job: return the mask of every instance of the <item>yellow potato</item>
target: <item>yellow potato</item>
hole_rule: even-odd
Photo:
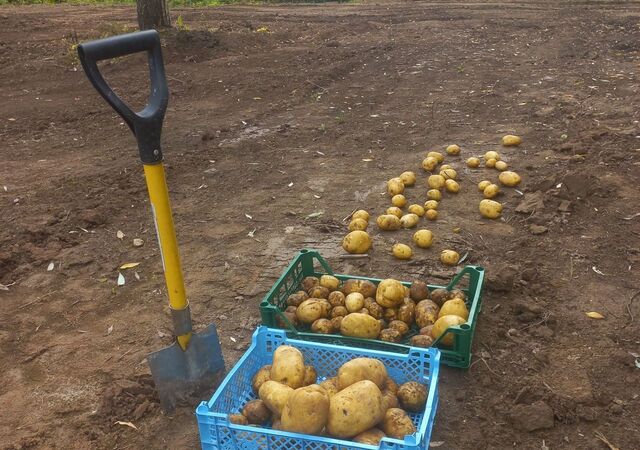
[[[381,441],[386,435],[382,431],[377,428],[372,428],[361,433],[354,437],[353,436],[353,441],[359,443],[377,446],[379,446]]]
[[[352,214],[351,218],[352,220],[357,219],[362,219],[368,222],[370,217],[368,212],[364,210],[358,210]]]
[[[229,414],[228,417],[229,422],[234,424],[247,425],[249,424],[248,420],[244,415],[240,414]]]
[[[364,307],[364,296],[360,293],[354,292],[347,295],[345,301],[345,306],[348,312],[351,313],[359,311]]]
[[[448,328],[454,326],[458,326],[462,324],[466,323],[466,320],[458,316],[454,315],[447,315],[439,318],[435,323],[432,329],[432,336],[435,340],[442,335],[444,336],[440,342],[441,345],[449,347],[453,345],[454,341],[454,334],[450,333],[444,334]]]
[[[441,191],[438,189],[429,189],[427,193],[427,198],[431,200],[440,201],[442,197]]]
[[[440,309],[437,304],[433,301],[428,299],[424,299],[419,302],[415,307],[415,321],[419,328],[423,328],[430,325],[433,325],[438,318],[438,316]]]
[[[327,313],[326,309],[319,299],[315,298],[311,298],[302,302],[297,308],[295,312],[297,319],[301,322],[306,324],[310,324],[321,318],[327,318]]]
[[[460,148],[458,145],[454,144],[453,144],[446,147],[446,153],[450,155],[458,155],[460,152]]]
[[[411,228],[415,227],[418,223],[419,219],[418,215],[412,213],[408,213],[410,214],[403,215],[400,220],[402,228]]]
[[[492,184],[491,182],[487,180],[483,180],[478,184],[478,188],[479,192],[484,192],[484,189],[488,186]]]
[[[425,211],[423,207],[417,204],[411,204],[408,209],[409,213],[415,214],[416,216],[420,217],[424,216]]]
[[[479,211],[482,216],[486,218],[493,219],[499,218],[501,216],[502,208],[502,204],[498,202],[489,199],[485,199],[480,202],[479,207]]]
[[[439,206],[439,202],[435,200],[429,200],[424,204],[424,208],[426,211],[431,210],[437,210]]]
[[[398,258],[396,259],[406,260],[410,259],[412,255],[412,250],[408,245],[399,243],[397,243],[393,245],[393,247],[392,252],[394,257]]]
[[[358,292],[362,294],[365,298],[370,297],[374,297],[377,289],[377,286],[369,280],[351,279],[345,281],[343,285],[343,292],[347,295],[354,292]]]
[[[355,230],[347,234],[343,240],[342,247],[343,245],[343,249],[349,253],[356,254],[362,254],[366,253],[371,247],[372,243],[369,235],[365,231],[359,230]]]
[[[485,153],[484,157],[485,161],[491,159],[493,159],[497,161],[500,160],[500,156],[498,152],[494,151],[489,151]]]
[[[375,298],[377,303],[384,308],[394,308],[401,305],[405,296],[405,290],[403,285],[399,281],[392,279],[385,279],[380,282],[377,289]]]
[[[362,380],[342,390],[330,399],[329,414],[326,429],[329,435],[339,438],[351,438],[371,428],[382,420],[384,416],[382,393],[376,384],[368,380]]]
[[[283,410],[290,396],[294,391],[294,389],[285,384],[273,381],[266,381],[260,388],[258,395],[259,397],[276,418],[281,416]]]
[[[433,157],[426,157],[422,162],[422,168],[426,171],[432,172],[436,167],[437,167],[438,163],[437,159]]]
[[[509,171],[505,171],[499,174],[499,179],[500,183],[504,185],[504,186],[513,187],[517,186],[521,181],[521,177],[515,172]]]
[[[326,334],[333,334],[335,330],[332,323],[329,319],[325,318],[321,318],[314,321],[311,325],[311,332],[315,333]]]
[[[440,255],[440,259],[443,264],[453,266],[457,265],[458,262],[460,258],[459,254],[455,251],[451,250],[443,250]]]
[[[448,315],[454,315],[463,318],[465,321],[468,320],[469,312],[465,302],[460,298],[453,298],[455,299],[447,300],[442,306],[438,314],[438,318]]]
[[[454,168],[450,165],[448,164],[443,164],[440,168],[441,172],[443,170],[452,169]]]
[[[340,390],[338,386],[338,381],[337,377],[333,377],[335,378],[329,378],[321,382],[319,385],[320,386],[326,390],[329,396],[330,397],[331,397],[339,392]]]
[[[353,219],[350,223],[348,227],[349,231],[354,231],[358,230],[362,231],[366,231],[366,230],[368,226],[368,222],[363,219],[357,218],[359,219]]]
[[[438,216],[438,211],[434,209],[430,209],[425,211],[425,217],[429,220],[436,220]]]
[[[499,186],[495,184],[490,184],[484,189],[483,193],[484,197],[488,199],[493,198],[498,195],[499,191]]]
[[[401,218],[403,214],[402,210],[398,207],[397,206],[393,206],[388,208],[387,207],[386,214],[388,214],[393,215],[399,218]]]
[[[504,171],[508,168],[508,164],[505,162],[501,160],[502,161],[497,161],[494,165],[495,168],[500,171]]]
[[[442,163],[444,161],[444,157],[440,152],[434,151],[429,151],[426,156],[428,157],[432,157],[436,159],[438,163]]]
[[[340,280],[337,278],[333,276],[329,275],[322,275],[320,278],[320,286],[324,287],[330,290],[330,291],[334,291],[338,289],[340,285]]]
[[[399,208],[403,208],[407,203],[405,196],[401,194],[397,194],[392,197],[391,201],[392,205]]]
[[[401,224],[399,216],[388,214],[378,216],[376,222],[379,228],[386,231],[393,230],[397,230],[401,228]]]
[[[457,177],[457,173],[455,169],[451,168],[447,168],[440,171],[440,175],[444,177],[446,181],[448,179],[455,180]]]
[[[475,157],[469,157],[466,162],[467,166],[471,168],[475,168],[479,167],[480,163],[480,162],[479,158]]]
[[[428,186],[433,189],[439,189],[445,186],[445,178],[441,175],[437,174],[439,175],[430,175],[427,181]]]
[[[258,394],[260,388],[265,382],[270,380],[271,365],[265,365],[256,372],[252,380],[252,388],[254,393]]]
[[[399,386],[397,393],[397,396],[401,406],[405,411],[412,412],[422,412],[424,409],[427,401],[428,391],[426,386],[420,383],[413,381],[409,381]]]
[[[492,158],[485,161],[485,167],[490,168],[494,168],[497,161],[497,160]]]
[[[503,136],[502,141],[503,146],[516,146],[520,145],[522,141],[520,137],[515,135],[507,135]]]
[[[308,365],[310,366],[305,366],[305,376],[303,384],[303,386],[307,386],[309,385],[316,384],[317,378],[318,377],[316,369],[312,366]]]
[[[279,382],[295,389],[302,387],[304,381],[305,373],[304,358],[302,353],[296,348],[286,345],[281,345],[274,351],[270,376],[271,381]]]
[[[347,336],[370,339],[375,339],[379,335],[381,326],[380,322],[376,319],[368,314],[356,313],[350,313],[341,320],[340,329],[341,334]]]
[[[337,386],[340,391],[362,380],[368,380],[374,383],[379,389],[383,389],[386,383],[388,376],[387,371],[383,363],[377,359],[363,357],[359,357],[351,360],[345,363],[339,368],[337,376]]]
[[[405,171],[407,172],[403,172],[400,176],[400,178],[405,186],[412,186],[415,184],[416,180],[416,176],[414,172],[410,171]]]
[[[252,400],[245,404],[242,410],[242,415],[247,419],[248,423],[256,425],[262,425],[266,422],[271,419],[271,413],[262,400],[256,399],[258,400]]]
[[[392,196],[403,193],[404,191],[404,185],[401,179],[399,178],[393,178],[387,182],[387,189],[388,193]]]
[[[418,247],[423,248],[428,248],[432,246],[433,240],[433,234],[430,230],[422,229],[415,232],[413,236],[413,240]]]
[[[397,439],[404,439],[405,436],[414,434],[416,430],[414,423],[405,411],[399,408],[389,408],[385,413],[382,423],[382,431],[388,436]]]
[[[460,189],[459,185],[455,180],[451,179],[447,179],[445,183],[445,187],[448,192],[454,193],[458,193]]]
[[[317,385],[309,385],[295,390],[290,396],[282,412],[281,419],[281,428],[285,431],[309,434],[317,434],[324,428],[328,420],[330,400],[328,393],[321,387]]]

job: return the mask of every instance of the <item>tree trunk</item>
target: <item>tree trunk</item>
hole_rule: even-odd
[[[167,0],[137,0],[137,17],[140,30],[153,29],[164,27],[168,27],[171,25]]]

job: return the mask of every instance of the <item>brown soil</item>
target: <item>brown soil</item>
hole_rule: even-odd
[[[228,368],[242,355],[259,320],[258,302],[300,247],[318,248],[339,272],[441,282],[454,272],[438,263],[439,250],[449,247],[469,256],[465,262],[485,266],[489,277],[475,341],[473,366],[467,371],[444,368],[433,442],[443,442],[439,449],[565,448],[606,449],[596,431],[623,450],[639,448],[640,372],[631,353],[640,353],[640,265],[638,78],[640,5],[627,2],[517,2],[479,2],[240,7],[174,10],[191,30],[162,33],[171,97],[163,138],[170,187],[190,298],[197,327],[217,324]],[[199,442],[192,407],[167,418],[160,412],[144,356],[172,342],[162,272],[134,137],[87,83],[72,49],[73,43],[134,29],[134,7],[4,7],[0,9],[0,204],[0,282],[9,288],[0,292],[0,370],[0,447],[12,449],[193,448]],[[381,235],[374,231],[375,247],[368,260],[340,259],[345,216],[358,206],[377,214],[388,205],[383,182],[405,170],[420,172],[421,154],[454,142],[463,146],[461,158],[448,158],[459,168],[462,192],[443,200],[433,250],[417,251],[411,263],[392,259],[390,244],[411,239],[408,231]],[[496,148],[523,177],[523,197],[510,188],[503,194],[504,220],[489,222],[478,217],[476,183],[497,173],[486,169],[467,171],[461,160]],[[140,58],[126,58],[104,66],[105,76],[137,105],[145,101],[148,82]],[[523,135],[522,147],[501,149],[498,142],[506,132]],[[141,262],[137,268],[124,271],[126,285],[116,287],[117,267],[124,262]],[[424,202],[424,187],[411,189],[410,200]],[[588,319],[587,311],[602,312],[605,320]],[[132,238],[144,238],[145,246],[134,249]],[[134,422],[137,431],[116,421]]]

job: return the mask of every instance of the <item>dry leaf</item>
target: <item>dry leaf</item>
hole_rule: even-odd
[[[106,335],[110,335],[113,331],[114,327],[113,325],[110,325],[107,330]]]
[[[116,421],[115,424],[126,426],[127,426],[136,430],[138,430],[138,429],[134,424],[130,422],[120,421]]]
[[[125,279],[123,275],[119,272],[117,281],[117,285],[119,286],[123,286],[125,283]]]
[[[140,281],[141,278],[139,274],[137,273],[139,272],[134,272],[134,276],[136,279],[136,280]]]
[[[120,230],[118,230],[116,234],[116,236],[117,238],[122,240],[125,236],[125,234]]]
[[[131,263],[126,263],[122,264],[119,268],[121,270],[123,270],[136,267],[141,263],[137,262],[129,262]]]
[[[245,215],[248,219],[252,220],[252,216],[248,214],[245,213]]]
[[[7,291],[9,291],[9,287],[7,287],[7,286],[0,283],[0,290]]]
[[[597,312],[593,311],[591,312],[587,312],[586,315],[591,318],[596,319],[604,319],[605,317],[601,314]]]

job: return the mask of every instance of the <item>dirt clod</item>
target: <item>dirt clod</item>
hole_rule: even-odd
[[[553,410],[548,404],[543,401],[536,401],[535,403],[528,405],[517,404],[510,410],[510,419],[515,427],[524,431],[530,432],[535,430],[553,428],[554,424],[554,414]]]

